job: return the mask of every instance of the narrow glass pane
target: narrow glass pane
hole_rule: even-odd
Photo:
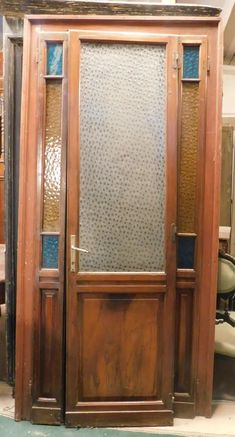
[[[186,236],[179,236],[177,239],[178,243],[177,254],[177,268],[188,269],[193,269],[194,267],[194,261],[195,241],[196,237]]]
[[[47,81],[46,90],[46,116],[45,139],[44,164],[44,175],[43,214],[43,231],[53,232],[55,231],[59,231],[59,218],[60,196],[61,174],[61,116],[62,94],[62,86],[61,81],[52,80]]]
[[[183,83],[182,99],[181,130],[181,138],[179,154],[178,171],[179,175],[178,180],[178,232],[183,233],[196,232],[195,226],[196,206],[197,169],[198,155],[199,123],[199,88],[198,83]]]
[[[197,79],[199,76],[199,46],[184,46],[184,51],[183,72],[183,78],[192,79]]]
[[[59,42],[48,42],[47,45],[47,75],[62,75],[63,69],[63,44]]]
[[[44,268],[48,268],[53,269],[58,268],[58,247],[59,237],[56,235],[43,235],[42,240],[42,267]]]
[[[163,271],[165,267],[165,237],[164,233],[165,209],[166,112],[166,46],[129,44],[83,43],[81,49],[80,112],[80,218],[79,241],[80,247],[89,250],[88,254],[80,253],[79,258],[79,271]]]

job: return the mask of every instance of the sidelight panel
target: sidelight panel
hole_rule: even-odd
[[[60,227],[59,219],[60,201],[61,169],[61,145],[62,141],[61,134],[61,120],[62,98],[62,82],[59,80],[48,80],[46,83],[46,112],[45,135],[44,167],[44,184],[43,207],[43,231],[52,232],[59,231]]]
[[[90,43],[81,43],[80,91],[80,209],[79,246],[88,250],[88,254],[80,253],[79,258],[79,271],[163,271],[165,267],[165,242],[164,227],[165,221],[166,133],[166,46],[157,45]]]
[[[63,43],[61,42],[48,42],[47,45],[47,75],[62,75],[63,71]]]

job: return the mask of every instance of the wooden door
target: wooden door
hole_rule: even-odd
[[[68,97],[68,168],[67,281],[66,423],[71,426],[146,425],[172,424],[175,281],[176,266],[175,257],[176,189],[176,170],[177,70],[173,60],[177,42],[176,38],[137,33],[107,32],[103,31],[71,31],[69,41]]]

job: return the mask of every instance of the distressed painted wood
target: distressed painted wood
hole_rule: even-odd
[[[18,16],[22,16],[25,14],[75,14],[118,15],[139,15],[182,16],[203,16],[208,17],[215,16],[219,16],[221,11],[219,8],[199,6],[177,5],[167,5],[156,3],[144,3],[138,4],[130,2],[90,2],[78,1],[50,0],[23,1],[15,0],[2,0],[0,7],[0,15]]]

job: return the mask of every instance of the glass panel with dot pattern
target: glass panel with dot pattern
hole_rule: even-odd
[[[42,267],[44,268],[48,268],[53,269],[58,268],[58,249],[59,237],[56,235],[43,235],[42,240]]]
[[[196,232],[195,226],[196,206],[196,195],[197,173],[198,150],[199,132],[199,83],[183,82],[182,99],[182,112],[180,152],[178,168],[179,166],[178,191],[178,232],[183,233],[191,233]]]
[[[48,42],[47,45],[47,75],[62,75],[63,67],[63,44],[59,42]]]
[[[62,98],[62,85],[60,80],[48,80],[46,86],[46,116],[45,139],[44,164],[44,184],[43,207],[43,231],[52,232],[59,231],[60,227],[59,223],[60,217],[59,213],[60,201],[61,171],[61,120]]]
[[[184,46],[184,51],[183,72],[183,78],[190,79],[197,79],[199,76],[199,46]]]
[[[89,254],[79,253],[79,271],[165,271],[165,237],[164,233],[165,213],[166,108],[166,49],[164,45],[114,44],[100,43],[83,43],[81,47],[80,88],[80,211],[79,246],[88,250]]]

